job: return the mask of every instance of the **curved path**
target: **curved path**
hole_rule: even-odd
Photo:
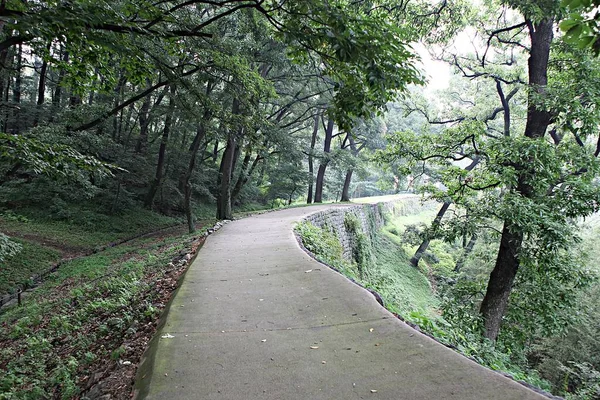
[[[298,245],[292,230],[292,225],[306,215],[333,206],[315,206],[268,213],[229,223],[209,238],[189,270],[171,305],[164,323],[138,373],[139,398],[158,400],[199,399],[242,400],[265,399],[281,400],[410,399],[546,399],[540,395],[459,355],[409,327],[380,306],[371,294],[308,256]]]

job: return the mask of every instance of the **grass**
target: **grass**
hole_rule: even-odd
[[[412,267],[409,262],[410,258],[398,243],[395,236],[387,233],[379,233],[374,246],[375,263],[367,270],[363,284],[378,292],[383,298],[387,308],[391,311],[409,320],[411,313],[422,313],[434,319],[439,302],[433,293],[431,285],[427,277],[420,271]]]

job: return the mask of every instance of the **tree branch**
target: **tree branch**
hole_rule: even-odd
[[[141,99],[150,94],[154,91],[159,88],[167,85],[175,81],[176,79],[167,79],[168,80],[161,81],[121,104],[115,107],[111,110],[106,112],[99,117],[89,122],[72,129],[74,132],[86,130],[91,128],[99,124],[109,117],[114,115],[129,105]],[[177,79],[181,78],[191,75],[203,68],[199,66],[189,71],[183,73]]]
[[[482,59],[481,63],[482,67],[485,67],[485,58],[489,50],[491,43],[492,39],[496,36],[496,37],[501,33],[510,31],[516,29],[521,29],[521,30],[526,26],[527,26],[526,22],[521,22],[523,23],[517,24],[512,26],[499,29],[491,32],[489,37],[487,43],[486,49],[482,57]]]

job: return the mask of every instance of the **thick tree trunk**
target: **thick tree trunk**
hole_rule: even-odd
[[[218,182],[219,192],[217,196],[217,219],[232,219],[232,184],[233,174],[240,151],[239,146],[237,142],[243,133],[243,126],[238,126],[236,132],[229,130],[228,135],[227,144],[222,157]],[[240,101],[235,97],[232,103],[232,114],[236,115],[240,114]]]
[[[521,233],[513,232],[505,225],[503,229],[499,250],[495,266],[490,276],[486,293],[482,303],[480,310],[484,318],[485,337],[495,342],[498,335],[503,317],[507,307],[510,293],[519,267],[519,251],[522,245],[523,237]]]
[[[315,195],[314,202],[317,203],[322,203],[322,202],[324,179],[327,163],[323,163],[319,165],[319,168],[317,173],[316,182]]]
[[[484,299],[481,305],[480,312],[484,320],[485,336],[494,342],[498,336],[502,319],[507,307],[512,286],[520,264],[519,257],[523,241],[523,234],[520,227],[505,220],[500,246],[494,270],[491,273]],[[528,100],[527,120],[524,135],[529,138],[536,139],[544,136],[551,121],[551,114],[547,111],[538,107],[539,101],[538,97],[545,94],[547,82],[547,75],[550,47],[553,37],[553,20],[545,19],[535,24],[528,21],[529,32],[531,40],[531,48],[528,63],[529,68],[528,74],[530,90]],[[535,167],[525,159],[522,167],[527,172],[519,174],[516,192],[522,196],[528,198],[535,196],[533,187],[529,182],[535,178]]]
[[[315,192],[314,203],[322,203],[324,180],[326,170],[329,160],[326,159],[321,161],[317,174]],[[332,118],[329,118],[327,126],[325,130],[324,153],[330,153],[332,137],[334,122]]]
[[[341,196],[341,200],[342,202],[347,201],[345,202],[350,201],[349,189],[353,173],[353,169],[348,169],[346,173],[346,175],[342,192]]]
[[[230,135],[228,139],[226,148],[223,155],[222,164],[220,191],[217,201],[217,219],[223,220],[224,219],[232,219],[231,188],[231,181],[234,163],[234,157],[236,149],[236,142],[234,136]]]
[[[166,157],[166,151],[172,123],[175,102],[174,98],[176,89],[174,85],[171,88],[171,95],[169,99],[169,108],[165,119],[165,123],[161,140],[158,157],[157,166],[154,179],[151,183],[144,202],[145,208],[152,208],[156,194],[162,182]]]
[[[530,90],[528,97],[528,105],[527,120],[525,130],[525,136],[531,138],[539,138],[544,136],[551,120],[551,114],[546,110],[536,107],[539,103],[539,96],[545,94],[548,81],[547,74],[551,43],[553,39],[553,20],[549,19],[545,19],[534,25],[530,24],[531,49],[528,64],[529,69],[528,74]]]

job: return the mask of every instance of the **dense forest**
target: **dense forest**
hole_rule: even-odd
[[[202,219],[230,220],[237,211],[413,191],[439,203],[431,223],[408,226],[400,236],[410,246],[412,268],[433,269],[440,299],[439,313],[454,338],[451,342],[491,368],[519,372],[554,393],[582,399],[600,398],[600,326],[596,214],[600,207],[600,134],[600,75],[597,1],[550,0],[418,1],[168,0],[69,1],[3,0],[0,4],[0,230],[0,265],[6,270],[19,267],[18,259],[30,249],[27,243],[10,237],[16,223],[69,224],[93,231],[113,220],[129,225],[136,214],[162,227],[184,218],[191,234]],[[425,89],[428,81],[418,49],[449,68],[450,76],[446,89]],[[23,283],[1,276],[2,295]],[[3,380],[0,389],[17,388],[17,380]]]

